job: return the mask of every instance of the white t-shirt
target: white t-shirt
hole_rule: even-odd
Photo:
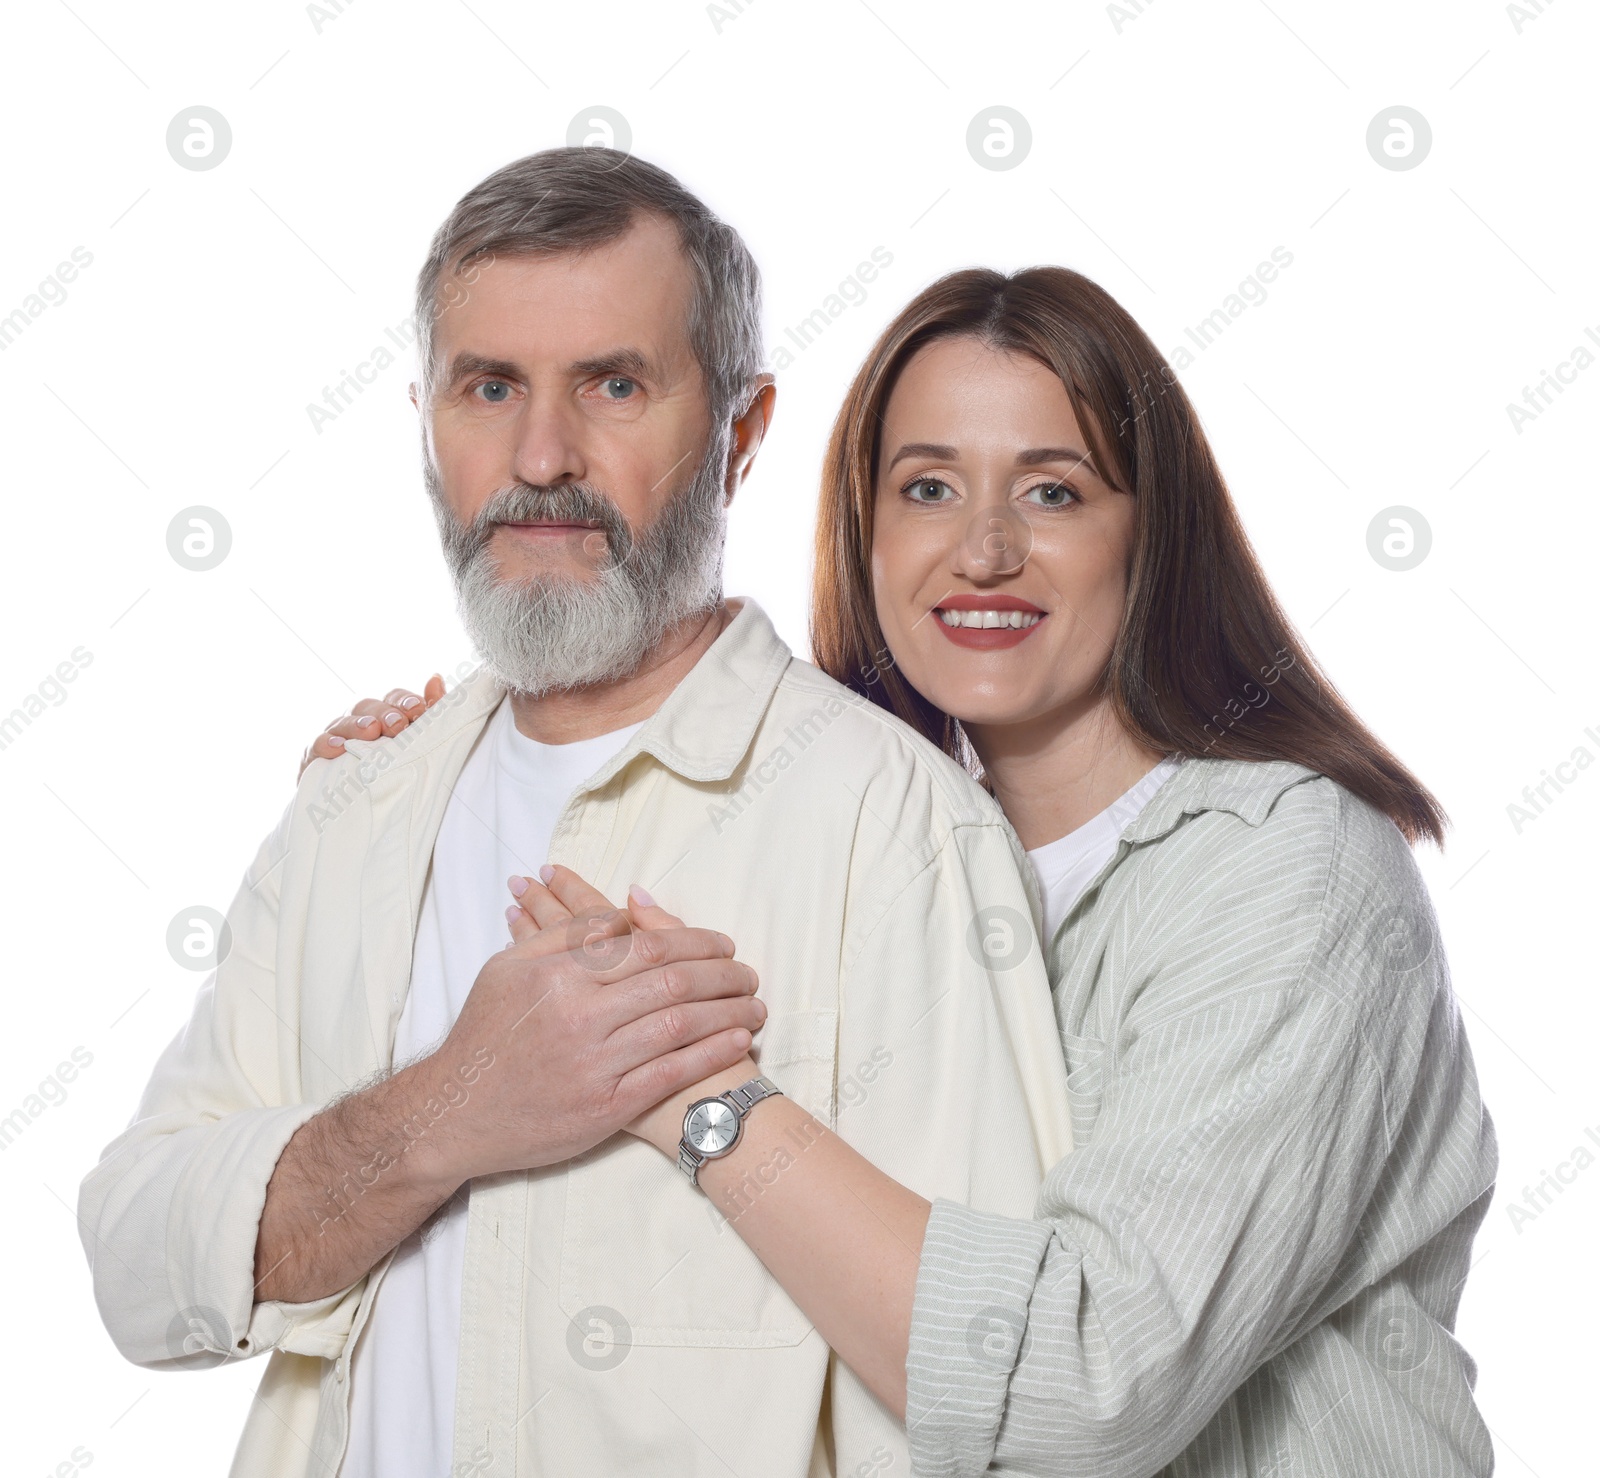
[[[1167,756],[1106,809],[1064,837],[1027,852],[1045,901],[1045,944],[1053,940],[1056,930],[1090,883],[1112,857],[1123,832],[1181,763],[1181,757]]]
[[[545,861],[553,831],[574,789],[621,749],[640,724],[571,744],[547,745],[518,732],[509,699],[491,717],[469,756],[445,810],[421,904],[410,987],[397,1029],[393,1061],[397,1066],[436,1047],[454,1022],[484,962],[510,942],[505,912],[512,899],[505,882],[513,873],[534,876]],[[393,1478],[396,1474],[446,1475],[451,1469],[456,1376],[467,1224],[466,1186],[400,1245],[379,1289],[352,1357],[349,1441],[339,1478]]]

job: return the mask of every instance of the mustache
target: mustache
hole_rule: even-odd
[[[633,532],[613,500],[590,483],[568,483],[539,486],[519,483],[500,489],[490,497],[464,531],[475,549],[480,549],[489,542],[496,528],[502,524],[541,521],[592,523],[604,534],[613,558],[622,558],[633,543]]]

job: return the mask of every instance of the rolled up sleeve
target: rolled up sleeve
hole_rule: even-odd
[[[337,1354],[353,1321],[361,1284],[305,1305],[254,1301],[255,1243],[268,1182],[287,1142],[323,1105],[303,1101],[274,988],[278,881],[289,815],[261,850],[227,914],[232,947],[196,996],[190,1019],[160,1056],[129,1128],[110,1144],[80,1186],[78,1221],[101,1317],[118,1350],[136,1365],[175,1369],[202,1367],[276,1348],[303,1354]]]
[[[921,1455],[917,1472],[982,1473],[994,1452],[1031,1301],[1053,1234],[1048,1222],[1015,1220],[939,1198],[933,1205],[921,1251],[911,1336],[907,1422],[913,1453]]]

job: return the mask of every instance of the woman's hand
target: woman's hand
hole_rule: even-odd
[[[342,754],[347,739],[372,739],[395,736],[435,704],[445,693],[443,676],[436,674],[428,680],[421,696],[404,689],[392,689],[383,700],[363,699],[352,706],[350,712],[333,720],[305,751],[300,766],[300,774],[314,758],[335,758]]]
[[[553,936],[563,948],[597,952],[616,951],[627,940],[602,935],[600,926],[617,912],[605,897],[570,869],[547,865],[544,879],[513,877],[508,884],[517,902],[506,911],[514,943]],[[628,1132],[651,1143],[675,1160],[687,1106],[701,1098],[713,1096],[748,1081],[760,1071],[748,1053],[739,1062],[662,1101],[626,1127]],[[631,932],[685,927],[682,921],[657,905],[645,889],[636,884],[630,887],[625,911]],[[619,962],[608,958],[605,965],[612,969]]]

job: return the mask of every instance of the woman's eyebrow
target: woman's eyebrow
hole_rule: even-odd
[[[1099,476],[1091,457],[1082,450],[1066,447],[1043,447],[1024,450],[1016,455],[1015,464],[1020,467],[1032,467],[1054,462],[1065,462],[1084,465],[1094,475]],[[891,470],[900,461],[910,457],[925,457],[936,460],[953,461],[959,454],[957,447],[941,444],[917,442],[902,445],[891,459],[886,470]]]
[[[890,461],[886,470],[891,470],[899,462],[909,457],[923,457],[947,461],[954,460],[959,453],[955,447],[946,445],[920,442],[903,444]]]
[[[1026,450],[1017,455],[1016,464],[1021,467],[1032,467],[1046,463],[1063,461],[1085,465],[1092,474],[1099,475],[1088,453],[1072,448],[1046,447]]]

